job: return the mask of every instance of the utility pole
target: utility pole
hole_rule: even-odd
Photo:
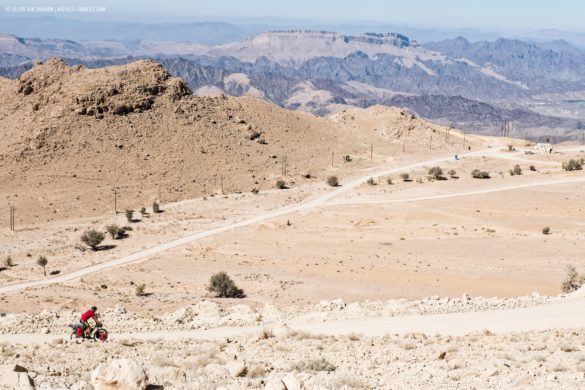
[[[463,133],[463,148],[465,148],[466,142],[466,135],[467,134]]]
[[[15,208],[14,206],[10,206],[10,231],[15,231]]]
[[[403,142],[402,148],[402,152],[405,153],[405,142]]]
[[[117,197],[118,193],[116,188],[114,186],[114,204],[115,214],[117,214]]]
[[[432,149],[432,135],[431,133],[430,138],[429,149]]]
[[[370,159],[373,160],[373,144],[372,142],[371,147]]]
[[[332,152],[332,154],[331,165],[334,166],[334,152]]]
[[[220,178],[221,193],[224,194],[224,188],[223,179],[223,175],[221,175]]]

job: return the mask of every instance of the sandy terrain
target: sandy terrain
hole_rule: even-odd
[[[529,387],[574,388],[585,379],[582,353],[583,293],[560,295],[567,264],[585,271],[582,249],[585,244],[584,171],[564,172],[562,162],[585,157],[582,145],[545,146],[517,140],[470,136],[419,120],[397,109],[381,107],[345,111],[327,119],[289,112],[250,98],[198,98],[154,63],[142,63],[90,71],[53,61],[36,67],[16,82],[0,82],[0,130],[6,142],[0,142],[0,197],[17,206],[16,231],[0,228],[0,261],[10,256],[15,265],[0,269],[0,363],[19,363],[28,369],[38,388],[89,389],[90,371],[115,356],[134,359],[150,373],[150,383],[171,388],[278,388],[279,375],[291,375],[306,388]],[[96,303],[113,339],[106,344],[78,343],[60,339],[83,310]],[[102,249],[94,252],[80,245],[80,235],[90,228],[102,231],[111,223],[132,227],[124,239],[107,238]],[[247,296],[241,299],[217,299],[205,289],[211,274],[226,270]],[[164,213],[136,213],[133,223],[112,210],[111,188],[121,182],[119,208],[138,209],[159,200]],[[490,172],[489,181],[471,178],[474,168]],[[333,188],[324,183],[327,175],[338,175],[341,185]],[[48,257],[47,277],[36,263],[40,255]],[[441,166],[442,178],[429,177],[430,167]],[[248,138],[258,128],[266,144]],[[287,189],[275,189],[274,180],[284,179]],[[517,163],[522,169],[521,176],[508,173]],[[146,295],[137,296],[135,287],[143,283]],[[120,91],[111,94],[105,87],[114,83]],[[120,104],[134,111],[119,114]]]

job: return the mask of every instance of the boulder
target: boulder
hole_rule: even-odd
[[[28,374],[26,368],[13,364],[0,366],[0,389],[28,390],[32,390],[36,388],[33,381]]]
[[[305,388],[301,380],[293,373],[282,373],[272,372],[266,380],[265,390],[301,390],[305,389]]]
[[[148,376],[146,372],[136,361],[129,359],[117,359],[99,366],[91,373],[91,382],[95,390],[145,390],[148,385]]]
[[[240,377],[244,377],[247,373],[247,368],[243,363],[236,361],[232,361],[228,363],[227,362],[226,367],[231,376],[235,378]]]

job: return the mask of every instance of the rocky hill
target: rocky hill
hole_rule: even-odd
[[[79,215],[80,210],[73,210],[73,204],[110,206],[114,186],[128,204],[148,204],[155,199],[174,200],[225,192],[248,192],[255,188],[260,189],[272,188],[276,179],[280,178],[283,157],[287,156],[290,175],[287,180],[303,180],[300,173],[309,172],[318,177],[329,169],[332,151],[338,155],[368,152],[371,139],[361,142],[355,136],[343,133],[334,121],[308,114],[291,112],[257,99],[220,96],[214,97],[195,97],[183,80],[172,77],[164,67],[152,61],[139,61],[125,65],[91,69],[79,65],[68,66],[61,60],[50,60],[32,68],[16,80],[0,79],[0,157],[2,197],[11,203],[17,196],[20,205],[27,199],[32,208],[51,210]],[[402,116],[388,109],[388,115],[398,117],[397,122],[410,129],[412,140],[417,138],[416,131],[429,131],[411,122],[410,116]],[[35,195],[42,188],[42,195]]]

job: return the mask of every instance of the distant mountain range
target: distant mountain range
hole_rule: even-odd
[[[348,108],[384,104],[404,107],[423,117],[472,131],[494,134],[504,121],[514,121],[520,135],[528,131],[532,137],[556,136],[558,140],[582,137],[576,126],[582,114],[585,118],[585,106],[579,103],[585,95],[585,52],[563,41],[538,43],[507,39],[473,42],[460,38],[420,44],[401,34],[391,33],[369,33],[354,35],[325,32],[292,30],[258,34],[242,41],[217,45],[192,42],[149,40],[131,41],[77,41],[49,39],[26,39],[7,34],[0,34],[0,75],[16,78],[36,60],[51,57],[64,57],[68,63],[94,67],[131,62],[137,59],[151,58],[163,64],[172,74],[184,78],[196,93],[203,95],[223,93],[235,95],[248,95],[268,100],[286,108],[326,115]]]

